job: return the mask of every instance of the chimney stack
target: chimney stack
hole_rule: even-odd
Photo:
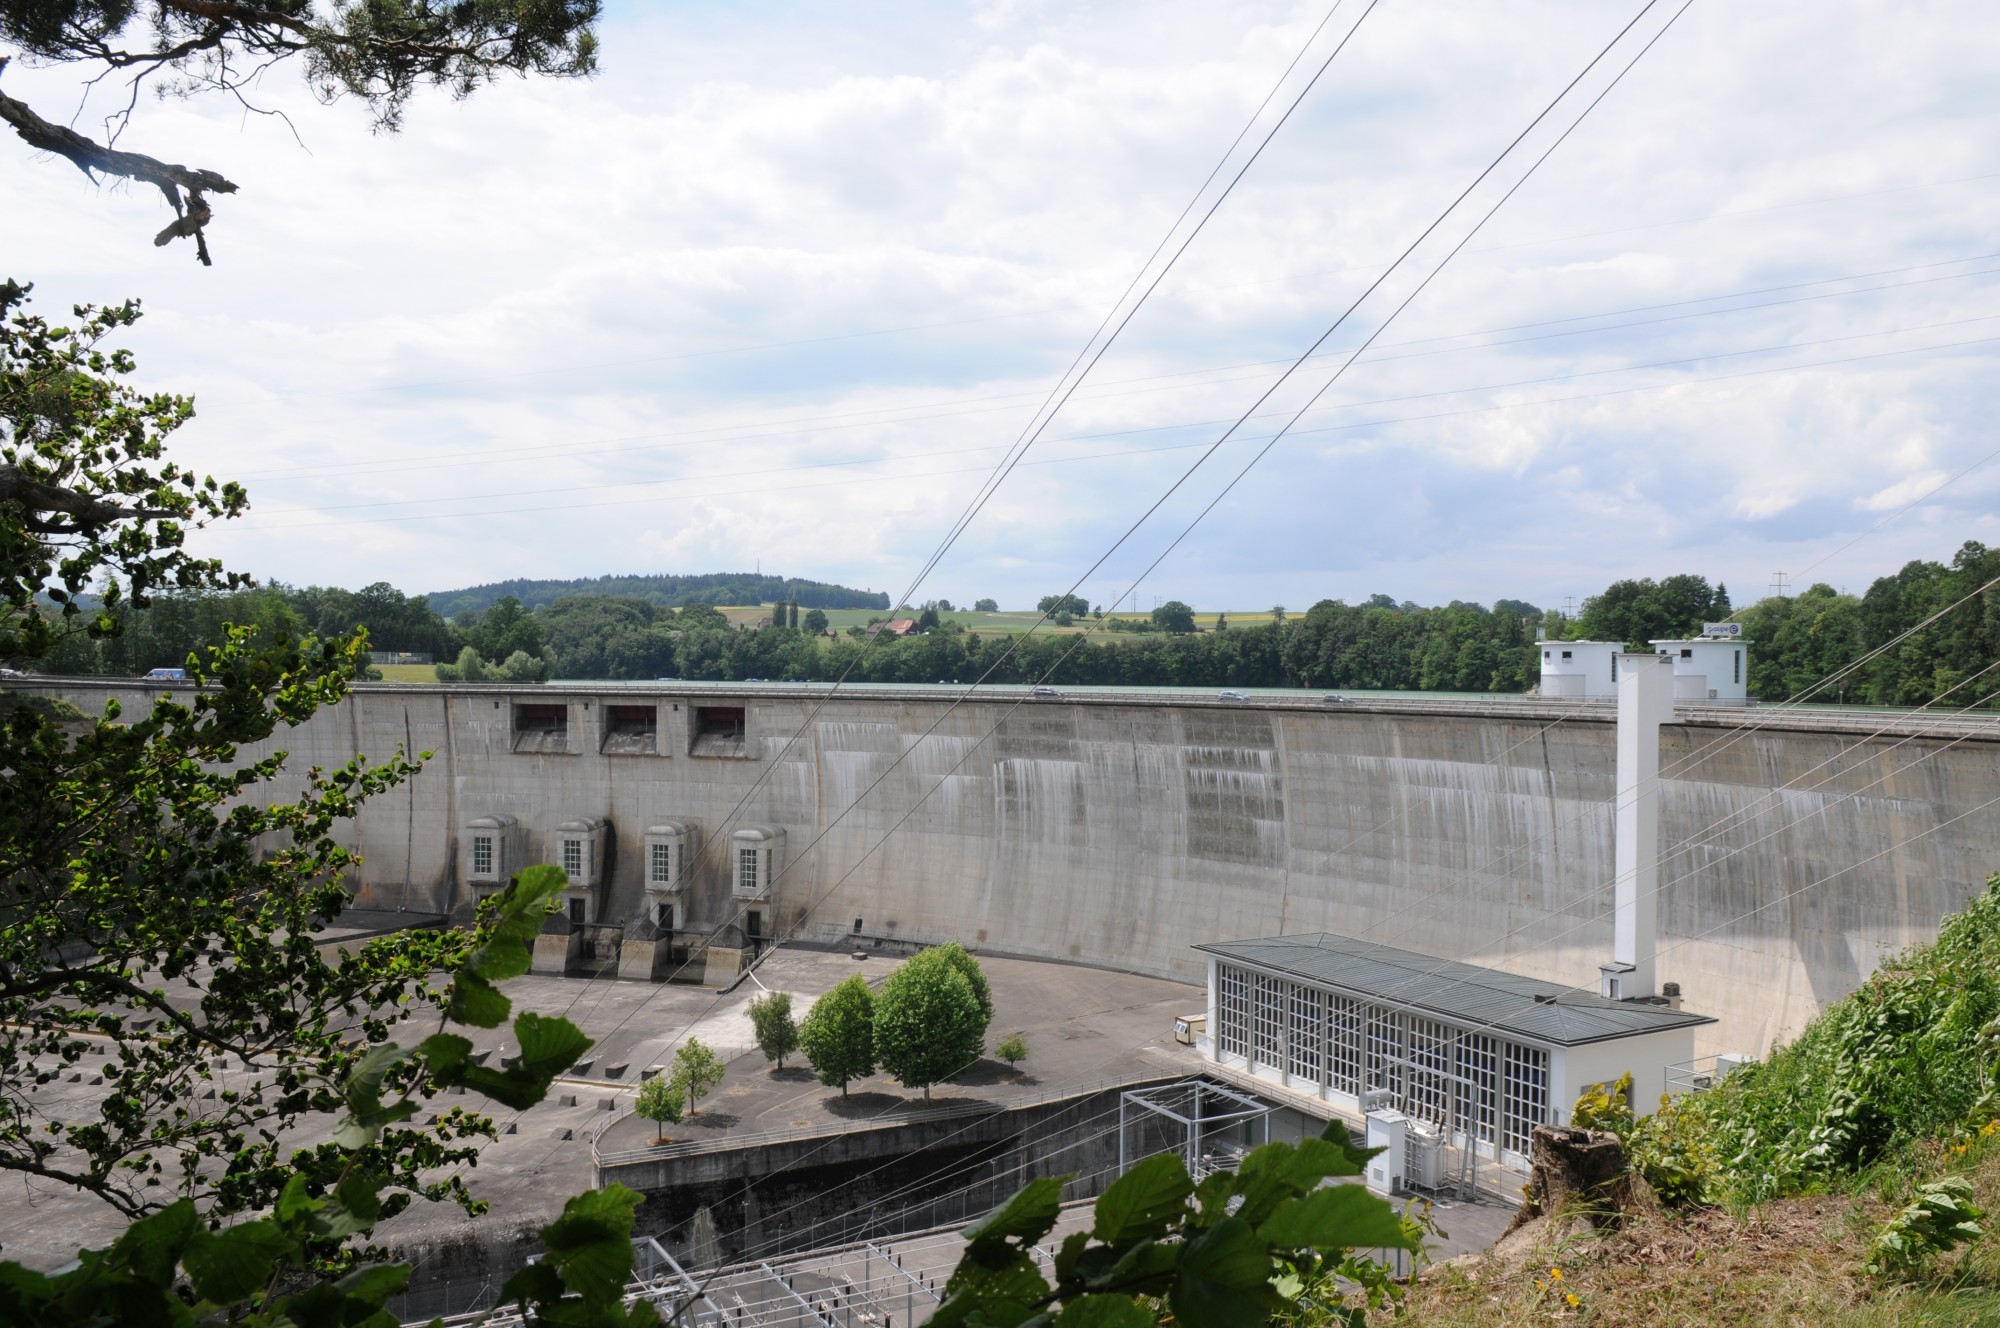
[[[1659,820],[1659,726],[1672,718],[1674,694],[1673,661],[1662,655],[1629,653],[1618,656],[1618,713],[1616,743],[1614,934],[1612,962],[1601,967],[1601,994],[1612,1000],[1654,996],[1655,977]]]

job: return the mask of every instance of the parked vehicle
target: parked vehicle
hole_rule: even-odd
[[[144,675],[144,680],[180,682],[186,681],[187,673],[186,668],[154,668]]]

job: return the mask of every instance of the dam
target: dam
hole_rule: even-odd
[[[469,918],[480,887],[470,828],[501,826],[514,862],[560,861],[580,885],[570,916],[629,952],[666,942],[746,956],[773,937],[875,945],[960,939],[977,950],[1201,981],[1200,943],[1325,931],[1593,991],[1612,939],[1614,707],[1596,700],[1322,697],[1317,694],[1062,693],[942,687],[561,683],[543,685],[355,686],[349,698],[243,758],[287,751],[290,772],[429,750],[422,773],[371,802],[341,836],[365,858],[349,882],[360,906]],[[1659,974],[1706,1016],[1697,1051],[1759,1054],[1862,981],[1883,956],[1928,938],[2000,865],[2000,725],[1989,718],[1693,704],[1661,730]],[[131,715],[171,685],[98,679],[8,679],[97,714],[115,697]],[[683,854],[664,884],[649,870],[670,838]]]

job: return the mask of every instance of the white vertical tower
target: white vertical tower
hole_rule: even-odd
[[[1618,658],[1618,712],[1616,744],[1614,931],[1612,962],[1601,967],[1601,994],[1614,1000],[1651,996],[1655,991],[1659,818],[1659,726],[1672,718],[1674,698],[1673,660],[1665,656],[1627,653]]]

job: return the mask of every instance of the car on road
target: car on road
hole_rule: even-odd
[[[1218,700],[1228,702],[1248,702],[1250,698],[1245,693],[1235,690],[1224,690],[1218,693]]]

